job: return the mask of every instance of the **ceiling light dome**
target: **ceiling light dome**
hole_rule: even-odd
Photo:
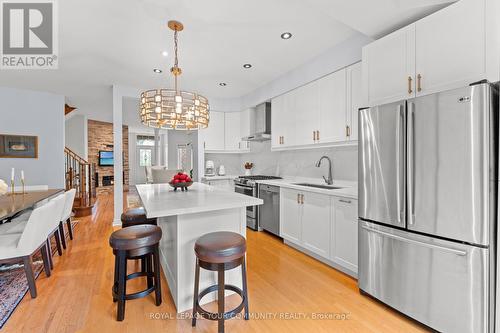
[[[140,118],[142,123],[147,126],[156,128],[182,130],[195,130],[208,127],[209,121],[209,103],[207,98],[194,92],[181,91],[178,87],[178,76],[182,75],[182,71],[178,64],[178,32],[183,30],[183,24],[177,21],[168,21],[168,27],[174,31],[174,65],[171,69],[175,84],[174,89],[161,89],[148,90],[141,93],[140,98]]]

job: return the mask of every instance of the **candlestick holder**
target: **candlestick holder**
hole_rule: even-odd
[[[26,193],[25,188],[25,182],[24,178],[21,179],[22,187],[22,194],[25,194]]]
[[[14,189],[15,185],[14,180],[11,180],[11,194],[14,195],[15,193]]]

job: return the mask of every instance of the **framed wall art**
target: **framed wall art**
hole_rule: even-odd
[[[4,134],[0,134],[0,158],[38,158],[38,137],[36,136],[16,135]]]

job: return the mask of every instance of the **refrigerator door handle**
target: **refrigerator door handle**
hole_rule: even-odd
[[[377,233],[382,235],[386,237],[413,244],[429,248],[443,251],[453,253],[459,256],[466,256],[468,252],[456,249],[428,243],[407,238],[396,235],[386,232],[368,227],[361,224],[361,228],[369,232]]]
[[[396,171],[397,172],[396,177],[397,204],[398,215],[397,220],[398,224],[402,224],[402,220],[404,220],[405,213],[404,202],[405,191],[405,187],[404,162],[404,133],[405,113],[403,108],[401,104],[397,106],[399,115],[397,128],[396,131],[396,162],[397,166]]]
[[[408,224],[412,226],[415,222],[414,207],[414,188],[415,184],[414,179],[414,106],[412,102],[408,102],[407,137],[407,181],[408,213]]]

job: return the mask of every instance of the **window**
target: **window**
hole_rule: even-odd
[[[154,146],[155,142],[155,140],[154,136],[141,135],[137,135],[137,146]]]
[[[139,149],[139,165],[142,167],[148,166],[152,166],[152,149],[148,148],[149,149]]]

